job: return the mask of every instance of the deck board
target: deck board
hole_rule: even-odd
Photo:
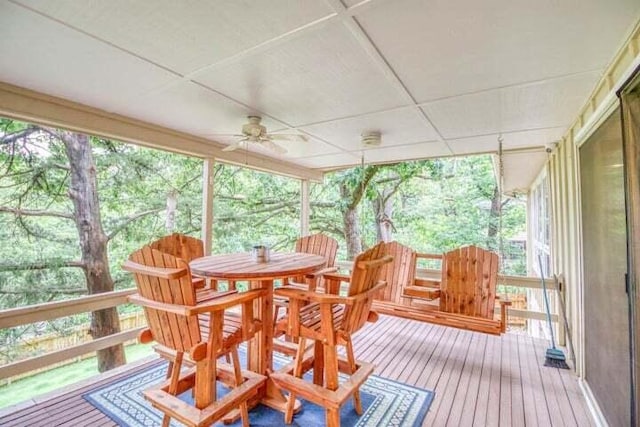
[[[498,337],[381,315],[377,323],[367,325],[354,339],[356,358],[376,363],[376,374],[394,380],[435,391],[435,398],[423,426],[509,426],[513,425],[540,426],[585,426],[594,425],[579,387],[577,378],[572,371],[542,367],[547,342],[522,335],[508,334]],[[111,420],[84,400],[82,394],[123,376],[147,367],[151,361],[121,371],[108,377],[98,377],[75,388],[43,398],[35,398],[30,402],[0,411],[0,426],[75,426],[79,425],[114,426]]]

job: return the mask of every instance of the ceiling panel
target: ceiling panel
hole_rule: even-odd
[[[434,141],[438,139],[438,135],[432,127],[415,107],[371,114],[335,121],[326,122],[301,128],[304,131],[330,141],[347,150],[357,150],[361,148],[361,134],[366,131],[380,131],[382,135],[382,145],[389,146],[428,141]]]
[[[0,2],[0,15],[2,19],[0,27],[0,54],[2,61],[0,68],[0,80],[41,92],[97,107],[107,111],[121,112],[128,102],[155,86],[166,84],[173,79],[173,75],[159,68],[105,44],[95,43],[93,39],[8,2]]]
[[[252,114],[253,111],[222,96],[188,81],[182,81],[178,83],[168,86],[161,92],[154,92],[133,99],[121,109],[122,113],[140,120],[163,124],[164,126],[222,142],[217,136],[221,134],[237,134],[241,132],[242,125],[247,122],[247,115]],[[284,125],[267,117],[263,117],[262,124],[269,129],[275,129]]]
[[[536,152],[506,153],[503,157],[503,193],[527,193],[529,188],[538,175],[548,158],[548,154],[543,150]]]
[[[434,102],[426,104],[423,108],[436,127],[446,139],[513,131],[563,126],[567,127],[576,116],[576,112],[583,105],[598,79],[599,73],[590,72],[544,82],[493,90]]]
[[[566,127],[561,127],[527,131],[509,132],[501,134],[497,133],[488,135],[446,140],[449,146],[455,155],[463,155],[477,153],[498,152],[498,137],[502,135],[503,145],[503,149],[507,150],[528,147],[543,147],[547,144],[559,141],[566,130]]]
[[[382,110],[406,104],[401,96],[341,23],[328,24],[268,50],[198,76],[197,81],[268,114],[295,126]]]
[[[293,30],[328,15],[332,12],[324,3],[313,0],[229,1],[198,1],[182,2],[171,0],[137,1],[127,0],[55,0],[18,0],[20,3],[142,57],[183,74],[188,73]]]
[[[303,159],[308,157],[328,154],[345,153],[340,149],[315,138],[311,138],[307,141],[276,141],[277,144],[287,149],[287,153],[283,155],[283,159]]]
[[[547,0],[525,2],[506,0],[433,0],[401,0],[397,1],[381,1],[356,13],[356,18],[418,102],[426,101],[448,96],[579,72],[604,68],[613,56],[612,47],[621,44],[640,14],[640,2],[636,0],[571,0],[567,1]]]
[[[362,7],[353,8],[358,25],[353,25],[349,12],[337,16],[331,8],[341,9],[335,0],[206,1],[64,0],[13,0],[0,2],[0,80],[20,86],[198,136],[231,143],[245,122],[247,114],[259,114],[270,132],[305,132],[313,137],[308,143],[281,142],[290,150],[284,159],[305,166],[330,169],[359,163],[362,131],[380,130],[383,146],[364,150],[367,162],[387,162],[415,158],[497,151],[497,134],[503,134],[505,149],[541,146],[561,138],[632,26],[640,17],[639,0],[544,0],[532,2],[500,0],[362,0]],[[361,0],[345,0],[349,6]]]
[[[452,154],[446,143],[439,142],[432,142],[390,147],[384,147],[365,150],[364,155],[365,162],[370,162],[374,163],[383,162],[394,162],[406,160],[429,158],[448,156]]]
[[[349,153],[339,153],[335,154],[325,155],[320,156],[308,157],[297,159],[297,162],[302,165],[310,168],[327,169],[333,169],[357,165],[360,164],[360,157],[361,156]]]

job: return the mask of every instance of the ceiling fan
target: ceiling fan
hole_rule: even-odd
[[[233,151],[243,147],[246,147],[250,144],[258,144],[268,149],[276,152],[280,154],[286,154],[287,150],[273,141],[308,141],[307,136],[296,134],[274,134],[268,133],[266,127],[261,124],[261,116],[248,116],[248,122],[242,126],[242,134],[233,136],[241,138],[232,144],[224,148],[223,151]]]

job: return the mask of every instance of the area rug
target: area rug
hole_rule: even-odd
[[[355,412],[351,398],[341,407],[341,426],[402,426],[412,427],[421,425],[434,396],[433,392],[372,375],[361,387],[361,396],[364,413],[360,418]],[[142,395],[142,391],[165,380],[167,365],[164,361],[127,377],[113,382],[83,395],[85,399],[108,416],[120,426],[140,427],[161,425],[162,413],[151,406]],[[320,427],[325,425],[325,414],[324,409],[308,401],[302,400],[302,410],[294,416],[293,426]],[[284,418],[282,413],[262,405],[259,405],[250,412],[250,425],[255,426],[284,426]],[[274,367],[282,366],[290,361],[277,355],[274,359]],[[186,401],[191,401],[191,393],[187,392],[179,397]],[[218,386],[218,395],[223,395],[228,391],[222,386]],[[171,426],[182,426],[178,421],[172,419]],[[239,420],[231,426],[242,425]],[[216,426],[224,424],[216,422]]]

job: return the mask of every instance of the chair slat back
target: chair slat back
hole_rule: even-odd
[[[412,249],[397,242],[393,241],[385,244],[386,254],[393,257],[393,261],[384,265],[380,274],[382,280],[387,281],[387,287],[381,291],[376,296],[376,300],[387,301],[403,304],[405,300],[402,296],[404,287],[413,285],[415,281],[416,259],[416,252]]]
[[[174,233],[163,237],[151,243],[150,246],[154,249],[158,250],[182,259],[188,262],[204,256],[204,246],[202,240],[194,237],[178,233]]]
[[[440,311],[487,318],[493,318],[493,314],[495,303],[499,259],[496,253],[474,246],[466,246],[446,253],[443,257],[440,304]]]
[[[336,253],[337,255],[338,242],[334,239],[321,233],[311,235],[302,237],[296,241],[295,250],[297,252],[319,255],[325,257],[327,261],[326,267],[332,267],[335,265]]]
[[[350,282],[347,295],[354,296],[369,291],[382,280],[381,274],[384,264],[373,264],[367,265],[366,261],[375,261],[384,258],[386,254],[385,243],[381,242],[375,246],[364,252],[358,255],[354,261]],[[353,333],[360,329],[366,322],[375,296],[372,295],[359,301],[352,305],[348,305],[345,310],[343,326],[347,333]],[[365,268],[360,266],[365,264]]]
[[[147,267],[174,268],[186,268],[188,274],[177,279],[164,279],[151,274],[133,273],[139,294],[144,298],[157,302],[180,305],[191,306],[196,305],[196,296],[188,264],[184,260],[152,248],[148,245],[130,255],[129,260]],[[167,347],[180,351],[187,351],[202,340],[197,315],[185,316],[150,307],[144,307],[145,315],[154,340]]]

